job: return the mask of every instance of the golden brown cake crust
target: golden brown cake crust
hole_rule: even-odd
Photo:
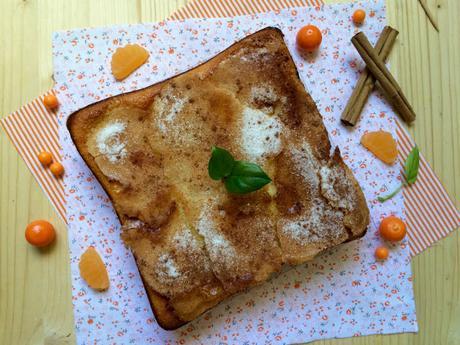
[[[76,147],[111,199],[122,225],[122,238],[133,252],[158,323],[165,329],[174,329],[198,316],[229,296],[266,280],[285,263],[296,264],[309,260],[326,249],[364,235],[369,221],[369,212],[362,192],[352,173],[344,163],[337,148],[332,155],[328,135],[316,106],[301,82],[280,30],[273,28],[266,28],[243,39],[204,64],[173,78],[141,90],[110,98],[82,109],[68,117],[68,127]],[[213,181],[207,176],[207,165],[212,145],[226,148],[238,159],[258,162],[274,181],[259,191],[243,196],[229,195],[221,183]]]

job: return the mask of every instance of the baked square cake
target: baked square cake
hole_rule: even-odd
[[[76,147],[111,199],[122,225],[121,236],[134,255],[158,323],[165,329],[174,329],[194,319],[229,296],[266,281],[285,264],[294,265],[306,262],[325,250],[364,235],[369,221],[369,212],[362,192],[352,173],[344,163],[337,148],[332,150],[327,132],[314,102],[301,82],[280,30],[267,27],[243,39],[205,63],[184,73],[141,90],[109,98],[73,113],[68,120],[68,128]],[[246,195],[234,195],[227,192],[223,184],[209,179],[207,168],[212,146],[224,147],[238,159],[258,163],[272,179],[272,183],[257,191]]]

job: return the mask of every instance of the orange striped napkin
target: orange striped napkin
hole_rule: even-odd
[[[44,150],[52,152],[54,156],[59,158],[59,142],[56,115],[48,110],[41,104],[45,94],[35,99],[12,114],[1,120],[3,126],[11,141],[50,200],[65,221],[65,204],[64,187],[62,181],[53,177],[48,170],[44,169],[36,158],[37,153]],[[416,255],[453,231],[460,226],[460,213],[450,199],[444,188],[422,155],[420,165],[418,181],[412,187],[403,189],[406,211],[406,216],[411,255]],[[189,18],[212,17],[228,17],[263,12],[296,6],[314,6],[320,8],[323,4],[323,0],[261,0],[257,1],[245,0],[193,0],[173,14],[169,19],[182,20]],[[410,136],[399,122],[397,130],[400,162],[404,161],[414,144]]]
[[[40,186],[52,203],[63,220],[66,221],[65,213],[65,204],[64,187],[62,179],[56,179],[52,174],[49,169],[45,169],[39,162],[37,158],[37,154],[42,151],[47,151],[51,153],[55,159],[61,160],[56,113],[49,110],[43,105],[43,98],[54,91],[50,91],[38,97],[11,114],[0,121],[5,131],[18,152],[23,159]]]

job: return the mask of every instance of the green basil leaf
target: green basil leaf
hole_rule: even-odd
[[[208,172],[210,177],[214,180],[219,180],[230,175],[232,171],[235,161],[232,155],[225,149],[213,146],[212,149],[211,157],[208,164]]]
[[[412,185],[416,181],[418,173],[419,167],[419,150],[417,146],[415,146],[410,153],[407,158],[405,164],[405,178],[407,182],[408,185]]]
[[[225,185],[227,189],[230,193],[239,194],[244,194],[252,192],[257,190],[261,188],[267,184],[271,182],[271,180],[265,172],[257,164],[241,161],[236,161],[234,165],[232,170],[231,175],[225,178]]]
[[[399,193],[400,189],[401,190],[403,186],[402,183],[400,186],[391,193],[388,195],[382,197],[382,196],[377,197],[378,201],[382,203],[392,198]]]

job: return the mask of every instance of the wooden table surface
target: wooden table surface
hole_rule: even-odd
[[[71,299],[71,287],[66,227],[57,215],[2,130],[0,136],[0,344],[75,344],[75,337]],[[410,131],[458,207],[460,195],[460,0],[428,0],[428,4],[439,24],[440,32],[436,32],[427,20],[417,0],[387,0],[389,23],[401,31],[391,59],[392,68],[418,115],[416,123]],[[187,0],[2,0],[0,15],[0,116],[5,116],[52,86],[51,35],[53,31],[70,28],[156,21],[163,19]],[[457,231],[430,249],[413,259],[413,267],[417,313],[420,331],[416,334],[364,337],[340,340],[320,341],[316,344],[460,344],[460,237]],[[56,244],[44,251],[39,251],[28,245],[24,239],[24,229],[29,221],[41,218],[50,220],[57,226],[58,238]]]

